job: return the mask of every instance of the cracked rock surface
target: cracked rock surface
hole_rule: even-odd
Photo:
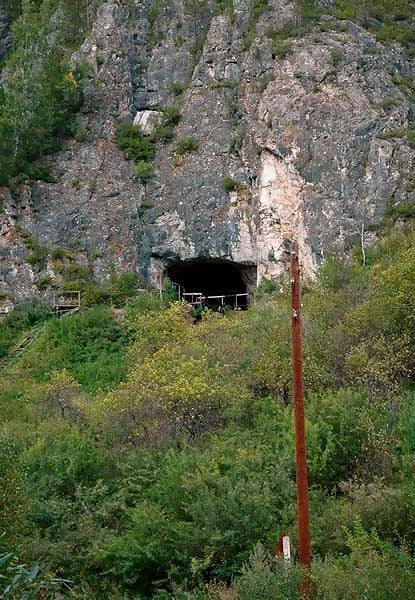
[[[257,267],[257,282],[263,277],[276,277],[284,268],[284,240],[298,238],[306,271],[310,276],[328,253],[345,250],[358,231],[376,229],[388,203],[414,203],[413,171],[415,152],[403,137],[385,138],[384,133],[407,128],[414,106],[401,81],[414,73],[414,64],[399,44],[380,45],[372,35],[355,24],[326,17],[325,26],[293,40],[292,50],[283,59],[274,54],[268,28],[280,28],[293,19],[293,3],[275,0],[256,23],[251,43],[246,43],[251,0],[234,0],[234,16],[218,15],[215,1],[192,5],[182,0],[167,1],[153,18],[149,18],[149,3],[138,0],[126,3],[110,1],[101,5],[92,33],[72,59],[90,64],[84,102],[78,121],[84,135],[68,142],[54,158],[56,184],[38,182],[13,201],[8,195],[0,221],[0,288],[18,300],[38,292],[35,284],[38,274],[25,261],[28,252],[19,236],[19,228],[28,232],[49,249],[58,246],[73,251],[81,263],[90,265],[96,279],[105,279],[113,266],[118,271],[135,271],[144,281],[157,285],[164,270],[174,259],[219,258]],[[119,121],[133,120],[139,111],[159,111],[176,104],[182,115],[171,142],[157,144],[153,178],[144,186],[133,178],[134,167],[115,146],[114,137]],[[180,156],[176,151],[178,142],[190,136],[198,148]],[[237,184],[235,191],[224,191],[223,179],[230,178]]]

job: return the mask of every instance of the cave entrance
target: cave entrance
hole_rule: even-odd
[[[176,261],[167,268],[167,276],[179,289],[179,298],[194,306],[205,306],[212,309],[221,310],[227,307],[243,310],[248,307],[256,282],[256,267],[223,260],[208,260],[197,259],[185,261]]]

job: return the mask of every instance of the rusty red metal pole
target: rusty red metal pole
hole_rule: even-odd
[[[300,285],[300,272],[298,242],[293,242],[291,248],[291,302],[292,310],[292,348],[293,382],[295,427],[296,449],[296,467],[297,501],[299,544],[299,561],[307,568],[307,574],[302,587],[303,595],[307,598],[311,597],[310,571],[311,567],[310,533],[309,528],[309,507],[306,450],[304,402],[303,368],[302,349],[302,331]]]

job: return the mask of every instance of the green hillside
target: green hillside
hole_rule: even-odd
[[[102,305],[59,320],[35,318],[25,309],[2,322],[1,337],[10,349],[27,329],[41,327],[35,339],[20,357],[2,367],[1,400],[1,546],[17,557],[0,563],[6,581],[19,571],[21,588],[46,582],[61,589],[65,598],[297,598],[301,574],[295,564],[286,574],[281,563],[269,559],[282,532],[289,534],[296,549],[295,476],[291,387],[289,286],[281,281],[284,292],[263,295],[246,313],[207,314],[197,326],[178,302],[162,305],[150,293],[131,299],[121,313]],[[327,260],[316,283],[304,282],[304,327],[306,404],[315,598],[390,598],[412,598],[415,591],[414,549],[415,507],[413,487],[415,396],[414,392],[415,252],[413,232],[401,230],[386,236],[369,252],[365,268],[358,253],[348,264],[335,257]],[[41,570],[30,584],[19,565],[40,565]],[[20,591],[6,598],[23,598]]]
[[[287,275],[263,279],[247,311],[193,311],[177,300],[172,282],[156,293],[148,283],[197,265],[231,266],[220,275],[226,297],[226,274],[236,269],[247,293],[255,286],[256,269],[271,276],[284,270],[284,249],[290,237],[303,236],[306,269],[324,259],[315,279],[302,281],[304,374],[314,600],[414,600],[415,592],[415,184],[414,0],[317,0],[232,2],[227,0],[0,0],[0,306],[11,312],[0,321],[0,595],[6,600],[297,600],[304,597],[304,572],[298,560],[294,422],[292,391],[290,282]],[[58,318],[42,303],[46,298],[79,290],[82,299],[79,311]],[[289,566],[274,554],[282,533],[291,536],[292,560]],[[154,131],[145,133],[132,124],[145,115],[154,120]],[[342,248],[342,254],[331,256],[329,248]]]

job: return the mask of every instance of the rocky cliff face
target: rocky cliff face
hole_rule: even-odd
[[[0,60],[2,60],[9,50],[11,42],[10,29],[10,17],[8,11],[1,1],[0,4]]]
[[[252,25],[251,0],[234,0],[233,14],[217,14],[218,4],[212,1],[171,0],[159,3],[138,0],[126,3],[108,1],[100,7],[93,31],[72,60],[88,62],[91,69],[79,122],[84,134],[69,142],[55,158],[55,184],[37,183],[14,200],[3,190],[5,208],[0,240],[2,289],[20,299],[37,292],[35,282],[39,275],[25,261],[27,251],[19,240],[16,224],[49,249],[59,245],[75,252],[79,261],[90,265],[97,278],[103,278],[112,264],[118,271],[133,270],[155,285],[169,264],[177,260],[220,258],[256,268],[257,281],[280,274],[284,267],[284,242],[294,237],[300,241],[305,269],[310,275],[328,252],[344,249],[354,235],[365,235],[378,224],[390,200],[397,205],[414,201],[413,169],[415,153],[404,137],[388,137],[385,132],[407,129],[412,108],[404,82],[413,74],[413,63],[399,44],[380,45],[370,33],[351,23],[325,16],[324,25],[293,41],[291,52],[275,51],[271,34],[293,20],[294,4],[283,0],[270,0],[268,9]],[[145,186],[133,178],[133,166],[116,147],[114,136],[119,120],[132,120],[140,110],[159,111],[178,103],[181,115],[172,143],[158,143],[154,167],[155,175]],[[191,136],[198,148],[179,156],[175,150],[179,139]],[[236,190],[224,191],[223,179],[232,178]]]

